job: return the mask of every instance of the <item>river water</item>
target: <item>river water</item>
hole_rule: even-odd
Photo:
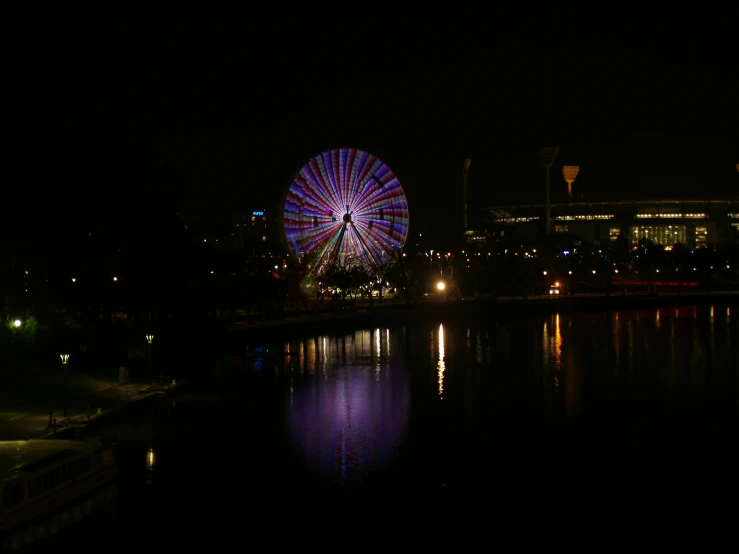
[[[179,396],[136,407],[101,431],[105,439],[116,442],[120,469],[117,515],[64,535],[65,546],[118,552],[167,548],[279,548],[291,545],[327,549],[358,548],[375,542],[393,547],[402,536],[417,545],[484,540],[488,546],[508,544],[505,536],[521,544],[563,539],[597,548],[624,540],[657,547],[694,539],[703,546],[713,541],[736,545],[733,534],[723,534],[734,523],[736,482],[738,307],[712,306],[639,311],[515,318],[469,326],[432,320],[423,326],[350,330],[344,333],[257,345],[269,351],[263,360],[245,356],[222,359],[203,381]]]

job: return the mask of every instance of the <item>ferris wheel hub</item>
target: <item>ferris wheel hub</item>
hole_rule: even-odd
[[[347,223],[351,222],[352,218],[350,213],[346,213],[343,217],[343,221],[346,223]]]

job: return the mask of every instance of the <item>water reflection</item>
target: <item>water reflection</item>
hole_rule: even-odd
[[[560,373],[562,370],[562,338],[559,313],[547,319],[544,323],[542,330],[542,349],[546,357],[546,365],[547,369],[552,371],[555,390],[558,394],[560,386]],[[550,329],[553,325],[553,336]]]
[[[464,425],[494,427],[503,423],[515,427],[522,418],[576,416],[584,420],[603,417],[615,420],[633,415],[672,413],[679,405],[702,402],[709,393],[706,386],[729,381],[735,355],[727,352],[734,330],[729,308],[704,308],[666,309],[578,315],[558,314],[544,317],[501,320],[479,327],[448,323],[416,326],[391,333],[389,329],[362,330],[346,336],[316,337],[305,341],[305,358],[298,357],[296,370],[284,378],[292,441],[309,465],[349,481],[390,459],[394,445],[399,445],[409,417],[409,374],[413,374],[419,418],[446,417],[428,411],[441,410],[467,415]],[[317,379],[309,369],[303,376],[303,362],[308,369],[315,359],[314,345],[320,345],[321,379]],[[452,417],[448,425],[461,424]],[[448,365],[456,370],[447,374]],[[454,350],[450,345],[464,346]]]
[[[301,457],[308,466],[336,484],[347,486],[363,481],[372,471],[388,464],[403,439],[409,415],[409,399],[408,376],[405,368],[391,369],[388,353],[402,351],[402,345],[396,342],[389,332],[376,329],[372,331],[360,331],[348,338],[353,347],[346,349],[347,354],[342,356],[338,349],[322,349],[322,363],[325,373],[320,380],[310,376],[290,381],[287,417],[291,439]],[[319,342],[324,345],[334,341],[329,337],[319,337]],[[379,380],[383,368],[388,378]],[[382,340],[386,341],[383,357]]]
[[[444,329],[443,324],[440,323],[438,333],[438,347],[439,351],[438,356],[437,370],[438,374],[438,393],[440,398],[443,399],[444,383],[444,375],[446,367],[445,362],[445,348]]]
[[[380,340],[380,331],[378,328],[375,332],[376,342],[376,346],[375,350],[376,356],[374,357],[375,363],[375,378],[377,382],[380,378],[381,369],[380,356],[381,349]]]

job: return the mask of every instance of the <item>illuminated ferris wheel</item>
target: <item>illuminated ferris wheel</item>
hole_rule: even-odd
[[[282,214],[282,223],[286,244],[291,253],[308,264],[311,273],[315,275],[335,264],[347,266],[355,263],[372,273],[397,257],[405,244],[408,228],[408,208],[405,195],[398,179],[389,167],[375,156],[357,149],[343,148],[324,152],[310,159],[294,176],[286,191]]]

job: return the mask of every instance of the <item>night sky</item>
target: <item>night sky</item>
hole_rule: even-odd
[[[470,200],[472,205],[542,200],[543,176],[537,149],[551,145],[562,146],[558,162],[581,165],[574,192],[589,200],[640,197],[739,197],[737,162],[737,74],[728,63],[736,49],[703,42],[699,48],[679,37],[627,44],[619,35],[539,41],[498,36],[482,41],[459,40],[459,21],[448,22],[454,36],[385,15],[384,24],[339,25],[322,34],[317,15],[297,14],[288,22],[277,13],[205,12],[151,3],[145,12],[105,7],[96,10],[23,6],[3,8],[2,24],[6,98],[2,105],[3,181],[14,189],[16,214],[42,213],[44,221],[53,221],[62,213],[79,224],[119,214],[135,217],[139,209],[171,209],[226,218],[236,211],[275,207],[286,182],[305,159],[325,149],[350,145],[376,154],[398,174],[409,198],[413,227],[461,225],[461,170],[464,157],[471,157]],[[565,190],[558,164],[553,173],[554,199]]]

